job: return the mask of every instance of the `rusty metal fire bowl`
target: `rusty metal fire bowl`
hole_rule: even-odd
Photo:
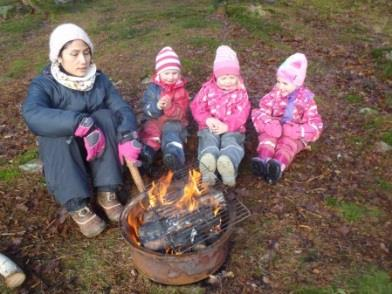
[[[228,221],[224,228],[217,238],[211,243],[204,247],[196,250],[187,250],[179,254],[170,254],[159,251],[152,250],[141,245],[135,236],[136,234],[129,223],[130,219],[136,219],[145,213],[149,201],[147,193],[143,192],[129,202],[125,207],[122,213],[120,220],[121,233],[130,245],[133,264],[143,275],[156,282],[169,285],[182,285],[194,283],[204,279],[219,269],[226,260],[229,250],[229,239],[233,232],[233,225],[244,219],[250,215],[250,211],[240,202],[235,199],[232,201],[227,201],[226,217]]]

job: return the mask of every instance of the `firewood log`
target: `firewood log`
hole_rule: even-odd
[[[6,286],[10,288],[14,288],[20,286],[24,281],[26,277],[22,270],[9,258],[6,256],[0,253],[0,275],[4,277]]]

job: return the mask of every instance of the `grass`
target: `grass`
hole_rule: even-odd
[[[378,186],[383,190],[388,192],[392,192],[392,183],[382,179],[378,179],[377,182]]]
[[[358,104],[362,102],[363,102],[363,98],[359,95],[354,93],[351,93],[345,96],[345,101],[346,99],[349,103],[354,104]]]
[[[365,206],[360,205],[353,202],[339,200],[335,197],[329,195],[325,200],[327,206],[337,209],[339,213],[347,222],[354,223],[359,221],[366,217],[378,217],[382,216],[382,211],[375,208],[369,208]]]
[[[6,74],[6,77],[11,78],[20,78],[24,76],[29,67],[31,62],[29,60],[21,59],[16,59],[10,64],[9,69]]]
[[[386,272],[378,270],[373,269],[366,273],[359,276],[355,277],[351,280],[349,284],[349,288],[351,289],[352,293],[365,294],[371,293],[384,294],[392,293],[392,282],[390,276]]]
[[[38,153],[35,149],[33,150],[29,150],[24,153],[13,160],[10,164],[2,166],[0,166],[0,181],[7,183],[10,183],[17,179],[21,174],[21,172],[18,166],[26,163],[38,157]]]
[[[322,288],[310,286],[297,289],[292,293],[299,294],[347,294],[351,293],[360,294],[387,294],[392,293],[392,282],[387,272],[371,268],[364,273],[357,273],[347,277],[344,277],[342,281],[339,281],[340,286],[331,286]]]
[[[267,17],[254,13],[246,6],[240,5],[227,5],[226,10],[228,17],[238,23],[252,33],[264,40],[270,40],[271,36],[277,33],[283,32],[282,27],[277,23],[267,19]]]
[[[68,270],[65,273],[67,277],[71,280],[73,275],[77,272],[78,279],[80,284],[83,285],[82,288],[87,291],[95,285],[99,284],[100,289],[107,287],[109,285],[107,281],[106,271],[111,265],[106,262],[101,256],[99,248],[92,244],[88,244],[82,251],[78,251],[78,254],[73,256],[67,255],[67,259],[64,260],[64,264]]]
[[[382,137],[382,140],[389,145],[392,146],[392,131],[387,131],[389,132],[384,133]]]
[[[388,79],[392,78],[392,47],[384,47],[380,48],[377,48],[372,50],[372,56],[375,63],[376,68],[378,69],[381,74],[382,78]]]
[[[4,33],[15,34],[21,34],[36,30],[42,25],[43,20],[43,16],[31,15],[27,15],[20,17],[20,16],[4,21],[5,22],[0,22],[0,32]]]

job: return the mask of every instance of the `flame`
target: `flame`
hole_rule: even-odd
[[[128,216],[127,221],[131,231],[131,233],[130,235],[132,239],[136,244],[140,246],[141,245],[139,239],[139,228],[143,223],[143,214],[139,214],[135,215],[131,214],[128,214]],[[139,205],[138,209],[140,209],[144,210],[144,208],[142,204],[140,202]]]
[[[202,194],[202,190],[198,187],[198,183],[200,182],[201,177],[201,173],[193,169],[189,171],[188,181],[184,188],[182,198],[176,203],[176,207],[180,209],[186,209],[190,212],[191,212],[198,208],[199,205],[197,199],[196,201],[196,197],[201,195]]]
[[[152,186],[148,192],[147,191],[150,206],[155,207],[159,205],[166,205],[171,203],[166,199],[168,189],[172,181],[173,176],[173,172],[169,171],[166,176],[164,176],[159,179],[157,184],[153,181]]]

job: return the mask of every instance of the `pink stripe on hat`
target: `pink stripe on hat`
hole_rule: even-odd
[[[302,86],[306,77],[307,67],[307,59],[305,55],[301,53],[295,53],[287,58],[279,67],[277,71],[277,76],[281,77],[286,81],[298,87]]]
[[[180,71],[181,69],[181,64],[178,56],[175,52],[171,47],[164,47],[164,48],[160,50],[156,57],[155,64],[155,70],[157,75],[158,75],[164,71],[171,69]]]

